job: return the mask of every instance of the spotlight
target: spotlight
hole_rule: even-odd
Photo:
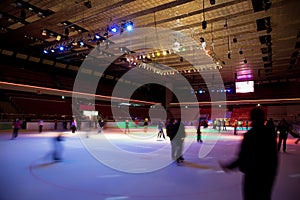
[[[42,18],[45,17],[44,13],[40,12],[39,11],[37,15]]]
[[[76,46],[77,46],[78,42],[77,44],[77,41],[73,41],[72,40],[71,45]]]
[[[46,29],[42,30],[42,35],[45,36],[47,35],[47,31],[45,30]]]
[[[113,33],[117,33],[119,30],[119,29],[118,25],[114,24],[109,28],[109,31]]]
[[[102,37],[98,34],[97,34],[94,36],[96,40],[98,40]]]
[[[17,7],[22,7],[23,6],[22,3],[18,2],[16,4]]]
[[[206,29],[207,27],[207,23],[204,19],[204,21],[202,21],[202,29]]]
[[[133,22],[131,21],[127,21],[129,22],[125,23],[125,25],[124,25],[126,30],[128,31],[132,31],[134,26]]]
[[[82,41],[79,42],[80,46],[84,46],[86,44]]]
[[[64,51],[65,49],[65,47],[64,46],[60,46],[59,49],[60,51]]]
[[[61,36],[59,35],[57,35],[56,40],[59,41],[61,40]]]
[[[118,31],[117,27],[113,27],[111,30],[111,32],[116,33]]]
[[[44,54],[48,54],[48,50],[44,49],[43,52]]]

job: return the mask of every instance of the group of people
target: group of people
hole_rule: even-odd
[[[271,200],[273,186],[278,172],[278,152],[280,149],[283,141],[283,151],[286,152],[286,140],[290,129],[289,125],[284,118],[281,120],[276,130],[272,118],[265,125],[265,117],[264,112],[260,107],[256,107],[250,112],[251,126],[252,128],[245,133],[236,158],[231,161],[225,163],[220,161],[221,168],[226,172],[233,170],[238,169],[244,174],[242,190],[244,200]],[[166,128],[167,134],[171,141],[171,153],[172,159],[179,163],[183,161],[184,159],[182,155],[183,145],[185,134],[184,125],[182,124],[180,119],[176,120],[171,118]],[[197,141],[202,142],[201,138],[200,121],[196,132],[198,133]],[[279,132],[279,138],[277,144],[277,132]]]
[[[224,119],[220,120],[222,119],[216,119],[218,120],[213,120],[213,129],[218,129],[219,133],[221,131],[221,127],[224,127],[222,129],[223,131],[227,131],[226,126],[226,120]]]
[[[244,174],[243,181],[243,198],[246,200],[270,200],[271,198],[272,190],[277,173],[278,167],[278,153],[279,152],[283,143],[283,151],[286,152],[286,141],[291,127],[290,126],[285,119],[282,119],[276,128],[272,119],[272,118],[265,123],[265,117],[264,112],[260,107],[256,107],[250,112],[251,126],[252,128],[245,133],[236,158],[230,161],[220,163],[221,168],[226,172],[233,170],[238,169]],[[171,158],[178,163],[183,162],[183,146],[186,135],[184,124],[182,123],[180,118],[178,119],[171,118],[166,126],[166,133],[171,142]],[[63,139],[62,134],[59,134],[54,140],[55,149],[53,155],[53,159],[57,161],[61,159],[61,154],[62,148],[60,144]],[[20,127],[20,123],[17,118],[13,123],[13,138],[18,137],[18,130]],[[158,137],[166,138],[163,131],[165,124],[160,120],[157,125],[158,129]],[[202,143],[201,134],[201,121],[199,120],[197,131],[197,141]],[[126,120],[126,129],[129,128],[129,122]],[[74,118],[72,126],[76,126],[76,122]],[[279,133],[278,144],[277,141],[277,133]],[[99,121],[100,124],[103,121]]]
[[[125,127],[124,132],[125,134],[130,133],[130,125],[129,120],[125,120]],[[144,133],[147,133],[148,132],[149,120],[148,118],[145,118],[143,126],[144,128]],[[134,120],[135,127],[137,128],[138,126],[139,121],[138,120],[136,117]]]
[[[272,195],[272,190],[278,169],[278,153],[283,145],[283,152],[286,152],[286,143],[289,133],[292,131],[291,126],[284,118],[280,121],[276,129],[273,119],[271,118],[265,124],[265,118],[263,110],[259,107],[252,109],[250,114],[250,118],[252,122],[251,126],[252,128],[245,133],[238,153],[237,158],[225,164],[220,162],[220,165],[225,172],[236,169],[238,169],[244,174],[243,183],[243,196],[244,200],[270,200]],[[300,140],[298,135],[298,138],[296,142]],[[277,141],[277,135],[279,136]]]

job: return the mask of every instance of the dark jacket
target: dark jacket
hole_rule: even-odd
[[[288,136],[289,128],[289,124],[284,120],[282,120],[279,124],[277,128],[277,131],[279,131],[279,137],[281,138],[285,138],[285,140]]]
[[[175,129],[175,135],[174,139],[179,142],[183,142],[183,140],[186,136],[184,124],[179,121],[174,125]]]
[[[227,166],[229,169],[238,168],[240,169],[240,171],[246,174],[255,174],[257,175],[262,173],[264,174],[268,173],[272,174],[276,174],[277,170],[278,161],[276,143],[276,138],[270,129],[263,125],[258,126],[254,126],[252,129],[245,133],[240,149],[238,156],[238,158]]]
[[[175,125],[173,123],[169,123],[166,127],[166,131],[167,135],[170,139],[171,140],[173,140],[176,134],[176,132]]]

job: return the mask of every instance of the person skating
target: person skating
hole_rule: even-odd
[[[13,130],[12,137],[11,139],[14,139],[18,137],[18,132],[20,128],[21,124],[18,118],[13,122],[12,126]]]
[[[289,129],[289,125],[284,118],[280,121],[280,122],[277,128],[277,132],[279,132],[279,139],[277,149],[279,152],[281,148],[281,145],[283,145],[283,152],[286,152],[286,142],[288,135]]]
[[[63,147],[61,143],[64,139],[63,138],[63,134],[59,133],[61,134],[59,134],[55,137],[53,142],[54,142],[53,158],[53,160],[57,162],[62,160],[62,155]]]
[[[241,144],[237,158],[228,164],[220,163],[220,165],[225,172],[238,168],[244,174],[243,183],[243,200],[270,200],[272,192],[273,185],[277,173],[278,161],[276,138],[272,132],[268,127],[264,125],[264,111],[260,108],[255,108],[250,112],[250,117],[252,121],[252,128],[244,134],[244,137]]]
[[[175,121],[174,119],[170,119],[170,121],[167,127],[167,136],[170,137],[171,143],[171,155],[173,160],[176,160],[177,164],[181,163],[184,159],[182,155],[183,145],[184,139],[186,135],[185,132],[184,124],[181,121],[181,119],[178,119],[176,123],[174,123]]]
[[[161,120],[158,122],[157,129],[158,127],[158,133],[157,138],[161,138],[163,135],[164,140],[165,138],[166,140],[165,135],[163,130],[164,124]]]
[[[76,133],[75,132],[77,129],[77,123],[75,118],[73,118],[71,122],[71,127],[72,133]]]
[[[201,127],[202,123],[200,119],[198,124],[197,131],[197,142],[198,142],[202,143],[203,141],[202,142],[202,138],[201,135],[202,137]]]
[[[129,126],[129,120],[125,120],[125,134],[130,133]]]

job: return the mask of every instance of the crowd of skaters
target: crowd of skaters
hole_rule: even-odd
[[[247,130],[244,134],[237,157],[231,161],[224,162],[220,162],[220,167],[226,172],[238,168],[244,175],[242,186],[244,199],[271,199],[273,185],[277,175],[278,157],[278,153],[281,149],[281,145],[284,153],[287,151],[286,146],[286,142],[288,135],[292,130],[291,125],[283,118],[276,127],[272,118],[270,118],[266,123],[264,113],[261,108],[256,108],[251,111],[250,116],[251,122],[249,131],[247,123]],[[184,140],[186,136],[185,127],[180,118],[176,119],[170,118],[166,125],[160,120],[157,125],[158,131],[157,137],[166,139],[166,136],[169,137],[171,145],[171,157],[178,165],[184,161],[183,150]],[[63,134],[60,133],[54,138],[53,161],[62,161],[62,148]],[[197,123],[197,127],[196,131],[197,137],[197,142],[202,143],[201,131],[201,127],[207,128],[208,124],[207,121],[200,118]],[[15,119],[12,125],[13,130],[12,139],[14,139],[18,136],[18,132],[21,126],[20,119]],[[71,119],[70,128],[74,134],[77,129],[77,123],[75,118]],[[98,133],[101,133],[105,121],[99,117],[98,124],[99,129]],[[226,125],[224,121],[217,122],[219,131],[223,125],[223,131],[226,131]],[[147,133],[149,122],[148,118],[145,118],[144,125],[144,132]],[[43,119],[38,121],[39,132],[41,133],[43,129]],[[129,121],[125,120],[125,133],[129,133]],[[57,120],[55,120],[54,127],[55,131],[57,128]],[[295,143],[298,143],[300,137],[296,134],[294,137],[298,137]],[[67,129],[65,119],[63,122],[63,127]],[[166,135],[165,137],[164,128],[166,129]],[[217,128],[217,126],[212,128]]]

